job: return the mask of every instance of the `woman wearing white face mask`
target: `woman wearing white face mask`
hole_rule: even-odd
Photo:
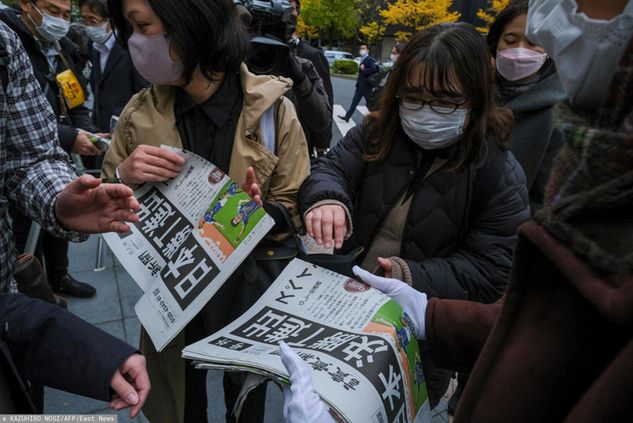
[[[133,95],[149,85],[139,74],[134,67],[128,52],[117,42],[111,27],[106,0],[81,0],[79,4],[81,16],[80,24],[84,27],[87,36],[92,42],[92,70],[90,80],[92,91],[95,97],[92,114],[93,122],[103,134],[111,133],[110,123],[113,116],[118,117],[127,103]]]
[[[554,106],[565,99],[566,95],[558,77],[554,64],[542,48],[531,43],[525,35],[528,6],[527,0],[514,2],[499,13],[491,25],[487,37],[487,43],[494,58],[497,71],[497,85],[501,100],[514,114],[516,125],[512,131],[510,148],[525,171],[532,213],[542,207],[546,184],[554,158],[563,144],[563,138],[555,123]]]
[[[442,24],[415,34],[403,50],[388,82],[379,110],[350,132],[313,169],[300,191],[300,206],[308,232],[318,243],[345,253],[362,246],[365,250],[358,263],[370,271],[381,265],[388,274],[411,282],[415,288],[432,296],[488,302],[496,301],[506,288],[517,227],[529,217],[527,193],[523,172],[511,153],[506,151],[503,141],[512,122],[510,111],[495,104],[492,61],[485,42],[473,27],[467,24]],[[425,369],[431,405],[435,405],[447,387],[447,375],[426,365]]]

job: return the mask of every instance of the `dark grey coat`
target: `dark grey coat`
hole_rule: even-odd
[[[564,141],[561,133],[555,124],[555,115],[554,106],[558,103],[565,100],[566,95],[557,74],[553,73],[536,84],[527,91],[508,102],[506,106],[510,108],[514,114],[517,124],[511,135],[511,150],[523,169],[525,173],[531,208],[533,213],[542,207],[545,189],[554,158],[563,145]]]

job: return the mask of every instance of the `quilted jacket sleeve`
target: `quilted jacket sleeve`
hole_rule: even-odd
[[[366,124],[361,124],[349,131],[346,136],[331,149],[325,157],[321,158],[313,168],[310,176],[305,180],[300,189],[299,196],[299,208],[302,215],[313,205],[318,202],[328,200],[335,200],[345,205],[352,216],[354,215],[353,206],[355,194],[357,192],[366,163],[363,159],[363,153],[366,149],[366,136],[368,129]]]
[[[471,219],[469,227],[461,247],[449,257],[428,259],[421,262],[406,261],[411,271],[413,286],[431,297],[468,300],[487,303],[493,302],[500,298],[508,284],[518,226],[528,220],[530,215],[525,176],[521,167],[511,153],[504,153],[505,159],[498,162],[505,167],[492,193]]]

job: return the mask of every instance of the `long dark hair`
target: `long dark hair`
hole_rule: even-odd
[[[496,57],[497,45],[507,25],[516,18],[522,15],[527,15],[528,11],[528,0],[516,0],[511,2],[508,6],[498,13],[493,21],[490,25],[486,39],[490,52],[493,57]]]
[[[217,72],[236,72],[246,57],[249,41],[248,33],[239,18],[232,0],[147,0],[150,6],[162,22],[174,48],[182,60],[184,67],[183,76],[186,82],[190,82],[194,70],[199,64],[203,76],[209,80],[213,80],[213,74]],[[112,26],[125,48],[133,30],[123,15],[122,0],[108,0],[108,8],[110,13]]]
[[[369,115],[369,120],[374,123],[374,130],[365,159],[369,161],[378,161],[384,159],[400,130],[399,103],[398,97],[400,90],[406,86],[411,71],[419,64],[424,64],[424,87],[429,93],[454,91],[452,81],[458,79],[470,104],[469,123],[465,129],[463,138],[458,145],[458,151],[450,170],[458,171],[477,159],[482,153],[488,135],[494,135],[502,148],[507,148],[506,140],[514,123],[511,111],[499,105],[495,93],[495,75],[490,54],[483,38],[472,25],[464,23],[446,23],[433,26],[415,34],[402,51],[388,80],[385,91],[381,98],[379,110]],[[434,81],[439,81],[439,87],[435,86]]]

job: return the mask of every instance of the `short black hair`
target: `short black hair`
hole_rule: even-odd
[[[147,0],[150,6],[162,22],[169,37],[184,66],[183,77],[186,83],[190,82],[195,68],[199,65],[204,78],[212,80],[214,72],[237,72],[246,57],[249,41],[248,33],[238,17],[233,0]],[[125,47],[133,32],[132,28],[123,15],[123,0],[108,0],[108,7],[110,12],[112,27],[117,30],[117,37]]]
[[[105,0],[79,0],[78,7],[79,5],[79,9],[84,8],[82,7],[87,6],[90,11],[104,18],[105,19],[109,19],[108,8]]]
[[[506,26],[517,17],[528,13],[528,0],[514,0],[496,16],[494,20],[491,24],[486,39],[490,52],[493,57],[496,57],[497,46],[500,39]]]

